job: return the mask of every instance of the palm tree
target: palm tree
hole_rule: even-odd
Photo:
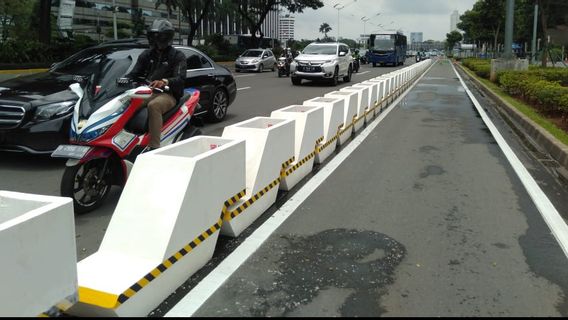
[[[324,22],[320,27],[319,30],[320,33],[324,33],[324,38],[326,39],[328,38],[327,33],[331,31],[332,29],[329,24]]]

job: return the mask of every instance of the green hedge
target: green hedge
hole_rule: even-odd
[[[491,70],[491,61],[488,59],[471,58],[467,58],[462,60],[462,64],[468,68],[473,71],[479,76],[486,79],[489,79]]]
[[[528,72],[509,71],[499,72],[498,83],[509,95],[521,97],[530,103],[545,111],[559,111],[565,114],[568,113],[568,87],[562,85],[561,81],[550,81],[549,78],[557,78],[558,74],[553,69],[549,73],[543,70],[538,72],[526,71]]]

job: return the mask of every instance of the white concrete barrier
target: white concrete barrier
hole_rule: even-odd
[[[340,99],[344,100],[344,104],[343,121],[344,125],[340,130],[350,130],[346,127],[350,126],[352,134],[355,132],[354,127],[354,120],[356,119],[359,100],[358,93],[351,91],[333,91],[324,95],[325,98],[329,98]],[[339,144],[341,145],[345,143],[349,136],[344,137],[340,135],[340,140]]]
[[[71,315],[84,316],[145,316],[162,302],[189,277],[207,263],[212,257],[222,223],[221,216],[225,201],[236,194],[244,194],[245,178],[245,141],[216,137],[199,136],[138,156],[99,249],[96,253],[79,262],[79,302],[68,310]]]
[[[344,129],[352,125],[343,123],[344,117],[344,107],[345,103],[344,99],[318,97],[318,98],[311,99],[303,102],[303,106],[312,106],[323,107],[324,111],[323,127],[324,129],[324,139],[318,146],[316,152],[316,158],[315,162],[319,164],[323,163],[336,149],[341,130],[345,130],[344,135],[351,135],[352,131]]]
[[[368,106],[366,110],[366,122],[369,123],[374,117],[376,115],[380,113],[378,106],[378,92],[379,84],[375,82],[365,81],[360,83],[353,85],[353,87],[363,87],[368,88],[369,94]]]
[[[3,261],[0,274],[0,317],[36,317],[42,314],[52,316],[64,311],[76,302],[78,293],[77,276],[77,261],[75,239],[75,226],[72,200],[68,198],[43,196],[5,191],[0,191],[0,256]]]
[[[290,119],[295,121],[295,136],[294,153],[295,161],[291,163],[289,167],[284,170],[281,175],[280,190],[290,190],[312,171],[315,159],[317,145],[323,141],[323,120],[324,112],[323,107],[316,107],[297,105],[293,105],[271,112],[271,118]]]
[[[340,91],[348,91],[357,92],[358,96],[357,113],[356,117],[354,121],[354,132],[358,132],[364,127],[366,111],[368,107],[369,97],[369,89],[367,88],[350,86],[340,89]]]
[[[256,117],[224,128],[222,138],[241,139],[246,139],[246,196],[241,199],[228,208],[222,227],[221,234],[236,237],[249,226],[276,201],[277,193],[279,188],[281,171],[295,161],[294,154],[294,144],[295,124],[294,120],[263,117]]]

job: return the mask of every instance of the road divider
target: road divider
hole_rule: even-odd
[[[342,136],[351,136],[352,132],[353,131],[347,132],[352,127],[352,119],[347,126],[344,121],[345,103],[344,99],[338,98],[329,98],[319,97],[302,102],[304,106],[308,106],[323,107],[324,112],[323,121],[324,138],[318,146],[316,152],[316,157],[315,162],[319,164],[323,163],[336,149],[340,135],[340,130],[345,130]]]
[[[315,160],[317,146],[323,139],[323,123],[324,111],[323,107],[314,107],[299,105],[293,105],[271,112],[271,118],[288,119],[295,121],[294,146],[294,156],[296,160],[282,170],[280,189],[289,191],[312,171]]]
[[[76,301],[78,296],[74,214],[71,198],[53,197],[5,191],[0,191],[0,255],[3,261],[0,276],[0,315],[4,317],[18,317],[55,316],[71,307]]]
[[[184,281],[208,262],[212,258],[221,225],[220,217],[225,201],[245,188],[245,142],[241,139],[236,140],[216,137],[198,136],[139,156],[128,179],[99,249],[96,253],[79,262],[79,302],[69,310],[70,314],[80,316],[145,316],[156,307]]]
[[[295,129],[293,120],[285,119],[277,119],[265,117],[258,117],[229,126],[224,129],[222,137],[230,139],[244,139],[246,143],[246,195],[227,210],[232,214],[225,218],[220,234],[236,237],[253,222],[276,201],[281,172],[285,163],[285,169],[294,160],[294,135]]]
[[[432,62],[428,60],[310,100],[274,111],[270,117],[258,117],[226,127],[221,137],[198,136],[139,156],[134,166],[98,251],[76,264],[73,217],[72,211],[71,199],[55,197],[31,198],[12,193],[0,192],[0,251],[8,262],[3,276],[4,290],[0,289],[0,315],[35,315],[43,312],[50,316],[54,310],[64,310],[72,316],[146,316],[212,258],[219,234],[237,237],[274,204],[279,189],[290,190],[313,171],[314,163],[322,164],[365,123],[370,123],[376,114],[381,121],[391,110],[381,113],[420,76]],[[49,239],[41,237],[42,245],[38,246],[30,240],[44,235],[33,220],[44,207],[62,214],[44,214],[54,220],[41,223],[42,232],[47,225],[60,224],[69,235],[55,227],[59,247],[67,250],[62,259],[53,259]],[[24,264],[14,251],[27,252],[23,257],[38,257],[37,269],[32,269],[32,264]],[[22,215],[33,221],[27,230],[15,223],[26,222]],[[55,260],[62,265],[47,264]],[[14,290],[20,283],[22,291]]]
[[[354,120],[354,132],[356,133],[360,131],[364,127],[366,120],[366,111],[369,106],[369,87],[356,87],[351,86],[340,89],[340,91],[349,92],[356,92],[358,97],[357,101],[357,111],[356,116]]]

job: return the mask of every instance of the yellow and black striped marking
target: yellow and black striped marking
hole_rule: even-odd
[[[295,156],[294,156],[282,164],[282,170],[284,170],[290,166],[295,160]]]
[[[338,130],[336,134],[329,140],[323,145],[321,146],[316,147],[316,154],[319,153],[330,145],[336,141],[343,132],[340,128],[344,125],[342,123],[339,127],[338,125]],[[352,122],[346,129],[351,127],[353,124]]]
[[[281,173],[281,178],[283,178],[287,177],[311,159],[315,157],[316,153],[314,150],[313,152],[289,169]]]
[[[233,205],[246,195],[246,189],[243,189],[242,191],[237,194],[226,201],[225,202],[222,211],[222,215],[224,216],[228,214],[229,214],[228,209],[229,207]]]
[[[220,229],[223,221],[219,218],[218,222],[209,228],[177,252],[165,260],[142,278],[118,296],[88,288],[83,287],[79,287],[79,300],[82,302],[109,309],[115,309],[127,301],[143,288],[158,277],[173,265],[179,261],[190,252]]]
[[[234,210],[230,212],[225,212],[224,217],[224,221],[229,221],[233,219],[240,214],[249,207],[255,202],[268,192],[275,187],[280,183],[281,179],[279,176],[278,178],[273,181],[267,186],[244,203]]]
[[[173,265],[194,249],[212,235],[220,229],[223,221],[220,218],[219,221],[197,237],[173,255],[171,256],[159,265],[128,289],[121,294],[118,298],[116,307],[124,303],[144,287],[146,286]]]

